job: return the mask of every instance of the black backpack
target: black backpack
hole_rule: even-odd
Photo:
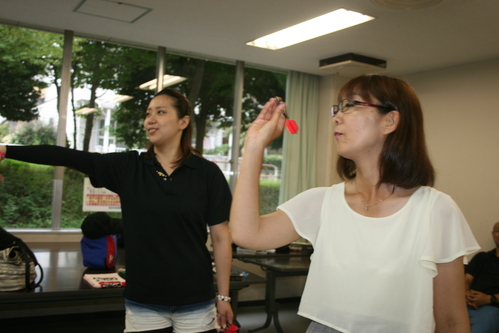
[[[43,270],[33,253],[23,241],[0,227],[0,291],[15,291],[25,289],[33,289],[39,286],[43,279]],[[37,276],[36,267],[38,267],[40,274],[39,280],[35,281]]]

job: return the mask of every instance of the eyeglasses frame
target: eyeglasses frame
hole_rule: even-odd
[[[345,101],[350,101],[348,102],[355,105],[352,106],[367,106],[380,108],[388,110],[398,110],[396,106],[390,105],[380,105],[364,102],[359,101],[351,99],[343,99],[339,104],[335,105],[332,106],[330,110],[331,116],[332,117],[336,116],[337,113],[341,111],[341,112],[345,112],[347,111],[349,107],[344,110],[340,110],[340,105]]]

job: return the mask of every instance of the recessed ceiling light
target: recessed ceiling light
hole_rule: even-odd
[[[163,80],[163,88],[179,83],[186,80],[188,78],[178,76],[170,75],[166,74],[168,75],[164,75]],[[153,79],[153,80],[147,82],[140,85],[138,89],[147,90],[155,90],[157,87],[157,79]]]
[[[116,103],[121,103],[132,99],[135,97],[128,95],[123,95],[117,94],[111,99]]]
[[[287,28],[257,39],[247,43],[247,45],[275,50],[328,34],[333,32],[366,22],[375,18],[373,17],[356,12],[343,9],[339,9],[329,13]]]
[[[86,115],[97,111],[99,110],[95,108],[91,108],[85,107],[80,109],[76,111],[75,110],[75,114],[80,115]]]

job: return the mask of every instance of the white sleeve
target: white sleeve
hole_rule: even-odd
[[[315,244],[319,228],[323,203],[327,187],[320,187],[307,190],[297,195],[291,199],[277,207],[277,208],[285,213],[291,220],[298,234],[312,243]]]
[[[461,256],[466,256],[480,249],[464,216],[458,206],[450,196],[440,192],[433,205],[432,204],[430,231],[430,241],[425,250],[425,258],[437,263],[445,263],[450,262]]]

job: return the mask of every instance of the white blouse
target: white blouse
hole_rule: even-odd
[[[479,247],[462,213],[451,197],[430,187],[422,187],[412,194],[405,206],[391,216],[380,218],[365,217],[353,211],[347,203],[344,194],[344,182],[328,188],[315,188],[302,193],[278,207],[289,216],[298,234],[311,242],[314,248],[311,265],[298,314],[342,332],[359,333],[417,333],[434,332],[433,303],[433,278],[438,274],[436,264],[450,262],[457,258],[477,251]]]

